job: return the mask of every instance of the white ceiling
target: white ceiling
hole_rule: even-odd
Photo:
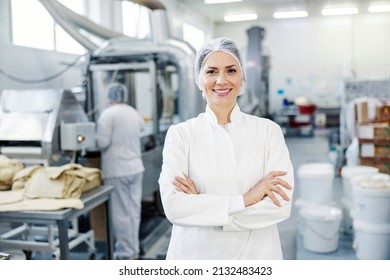
[[[258,20],[271,19],[274,11],[283,11],[297,9],[303,9],[308,10],[309,16],[321,16],[321,8],[327,8],[353,6],[357,7],[359,9],[359,13],[367,13],[367,8],[370,3],[385,3],[390,4],[390,0],[309,0],[242,0],[242,2],[238,2],[222,4],[204,4],[204,0],[177,0],[187,6],[192,8],[197,12],[217,23],[219,22],[223,22],[223,17],[228,14],[248,13],[252,13],[254,12],[258,14]]]

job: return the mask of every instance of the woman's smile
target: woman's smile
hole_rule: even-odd
[[[229,88],[224,88],[222,89],[213,89],[214,92],[219,96],[224,96],[228,95],[231,91],[233,89]]]

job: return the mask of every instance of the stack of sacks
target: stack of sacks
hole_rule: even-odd
[[[21,170],[20,170],[14,175],[12,183],[12,190],[22,190],[24,189],[26,184],[34,173],[36,171],[39,169],[43,169],[44,167],[40,165],[35,165],[27,167],[26,167]]]
[[[23,164],[17,160],[8,158],[8,157],[1,155],[0,156],[0,191],[3,191],[10,190],[12,185],[14,175],[20,170],[24,168]]]
[[[8,191],[0,193],[0,211],[48,210],[56,210],[66,208],[75,208],[79,209],[83,208],[83,204],[80,198],[83,193],[100,186],[103,179],[102,172],[97,168],[90,168],[77,164],[67,164],[62,166],[57,166],[45,167],[38,165],[31,166],[21,169],[13,176],[12,187],[12,191]]]
[[[102,174],[100,170],[101,169],[84,167],[79,164],[68,164],[61,166],[57,166],[35,169],[30,179],[25,183],[25,197],[30,198],[80,198],[82,193],[99,186],[102,180]]]

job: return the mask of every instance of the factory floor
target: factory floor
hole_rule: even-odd
[[[355,253],[352,247],[352,236],[341,231],[339,235],[339,242],[337,250],[329,253],[316,253],[306,250],[303,245],[302,237],[298,232],[298,227],[300,218],[299,213],[299,207],[294,203],[292,209],[290,218],[282,222],[278,225],[281,241],[284,259],[289,260],[302,259],[300,260],[321,259],[356,259]],[[166,252],[170,238],[171,224],[161,215],[161,211],[153,207],[148,207],[146,202],[143,214],[143,220],[140,234],[142,254],[140,259],[147,260],[152,260],[165,259]],[[294,202],[299,201],[299,192],[297,172],[300,165],[304,163],[319,162],[328,162],[329,136],[326,130],[316,131],[313,136],[303,137],[286,137],[286,142],[289,148],[291,159],[295,170],[296,186],[293,199]],[[91,255],[87,253],[84,247],[80,246],[71,252],[71,259],[90,259]],[[333,187],[335,202],[340,207],[340,201],[336,198],[341,197],[340,192],[342,188],[341,178],[336,176]],[[104,242],[98,240],[96,245],[97,251],[93,256],[94,259],[105,259],[104,246]],[[45,253],[33,252],[27,257],[31,259],[51,259],[52,255]],[[22,251],[10,251],[16,260],[26,258]],[[2,225],[0,223],[0,234]]]

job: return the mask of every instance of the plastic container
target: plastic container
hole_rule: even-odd
[[[333,165],[329,163],[307,163],[300,166],[297,173],[298,174],[300,198],[304,201],[309,203],[318,204],[326,204],[330,203],[333,199],[333,182],[335,173]]]
[[[294,201],[294,206],[297,210],[298,214],[301,210],[306,207],[314,207],[319,205],[317,204],[309,203],[299,198]],[[302,222],[302,219],[300,215],[298,215],[297,220],[296,218],[297,226],[297,232],[301,237],[303,234],[303,226],[304,222]],[[322,204],[322,205],[327,206],[336,207],[339,205],[334,201],[332,201],[326,204]]]
[[[363,260],[390,260],[390,224],[382,224],[382,225],[366,223],[355,219],[353,225],[355,232],[353,247],[356,253],[356,258]]]
[[[304,105],[297,105],[298,109],[300,113],[300,114],[309,115],[313,115],[317,107],[315,104],[306,104]]]
[[[339,245],[339,234],[342,217],[342,213],[339,208],[325,205],[313,206],[303,207],[300,212],[301,219],[301,227],[303,243],[304,248],[310,251],[318,253],[329,253],[337,250]]]
[[[372,224],[390,224],[390,178],[389,174],[379,173],[377,174],[359,176],[352,180],[353,188],[353,198],[355,214],[355,219]]]
[[[352,201],[352,184],[351,179],[357,176],[362,176],[360,175],[379,173],[379,169],[375,167],[369,166],[357,165],[355,166],[345,166],[341,169],[341,173],[343,184],[343,196],[345,200]]]

